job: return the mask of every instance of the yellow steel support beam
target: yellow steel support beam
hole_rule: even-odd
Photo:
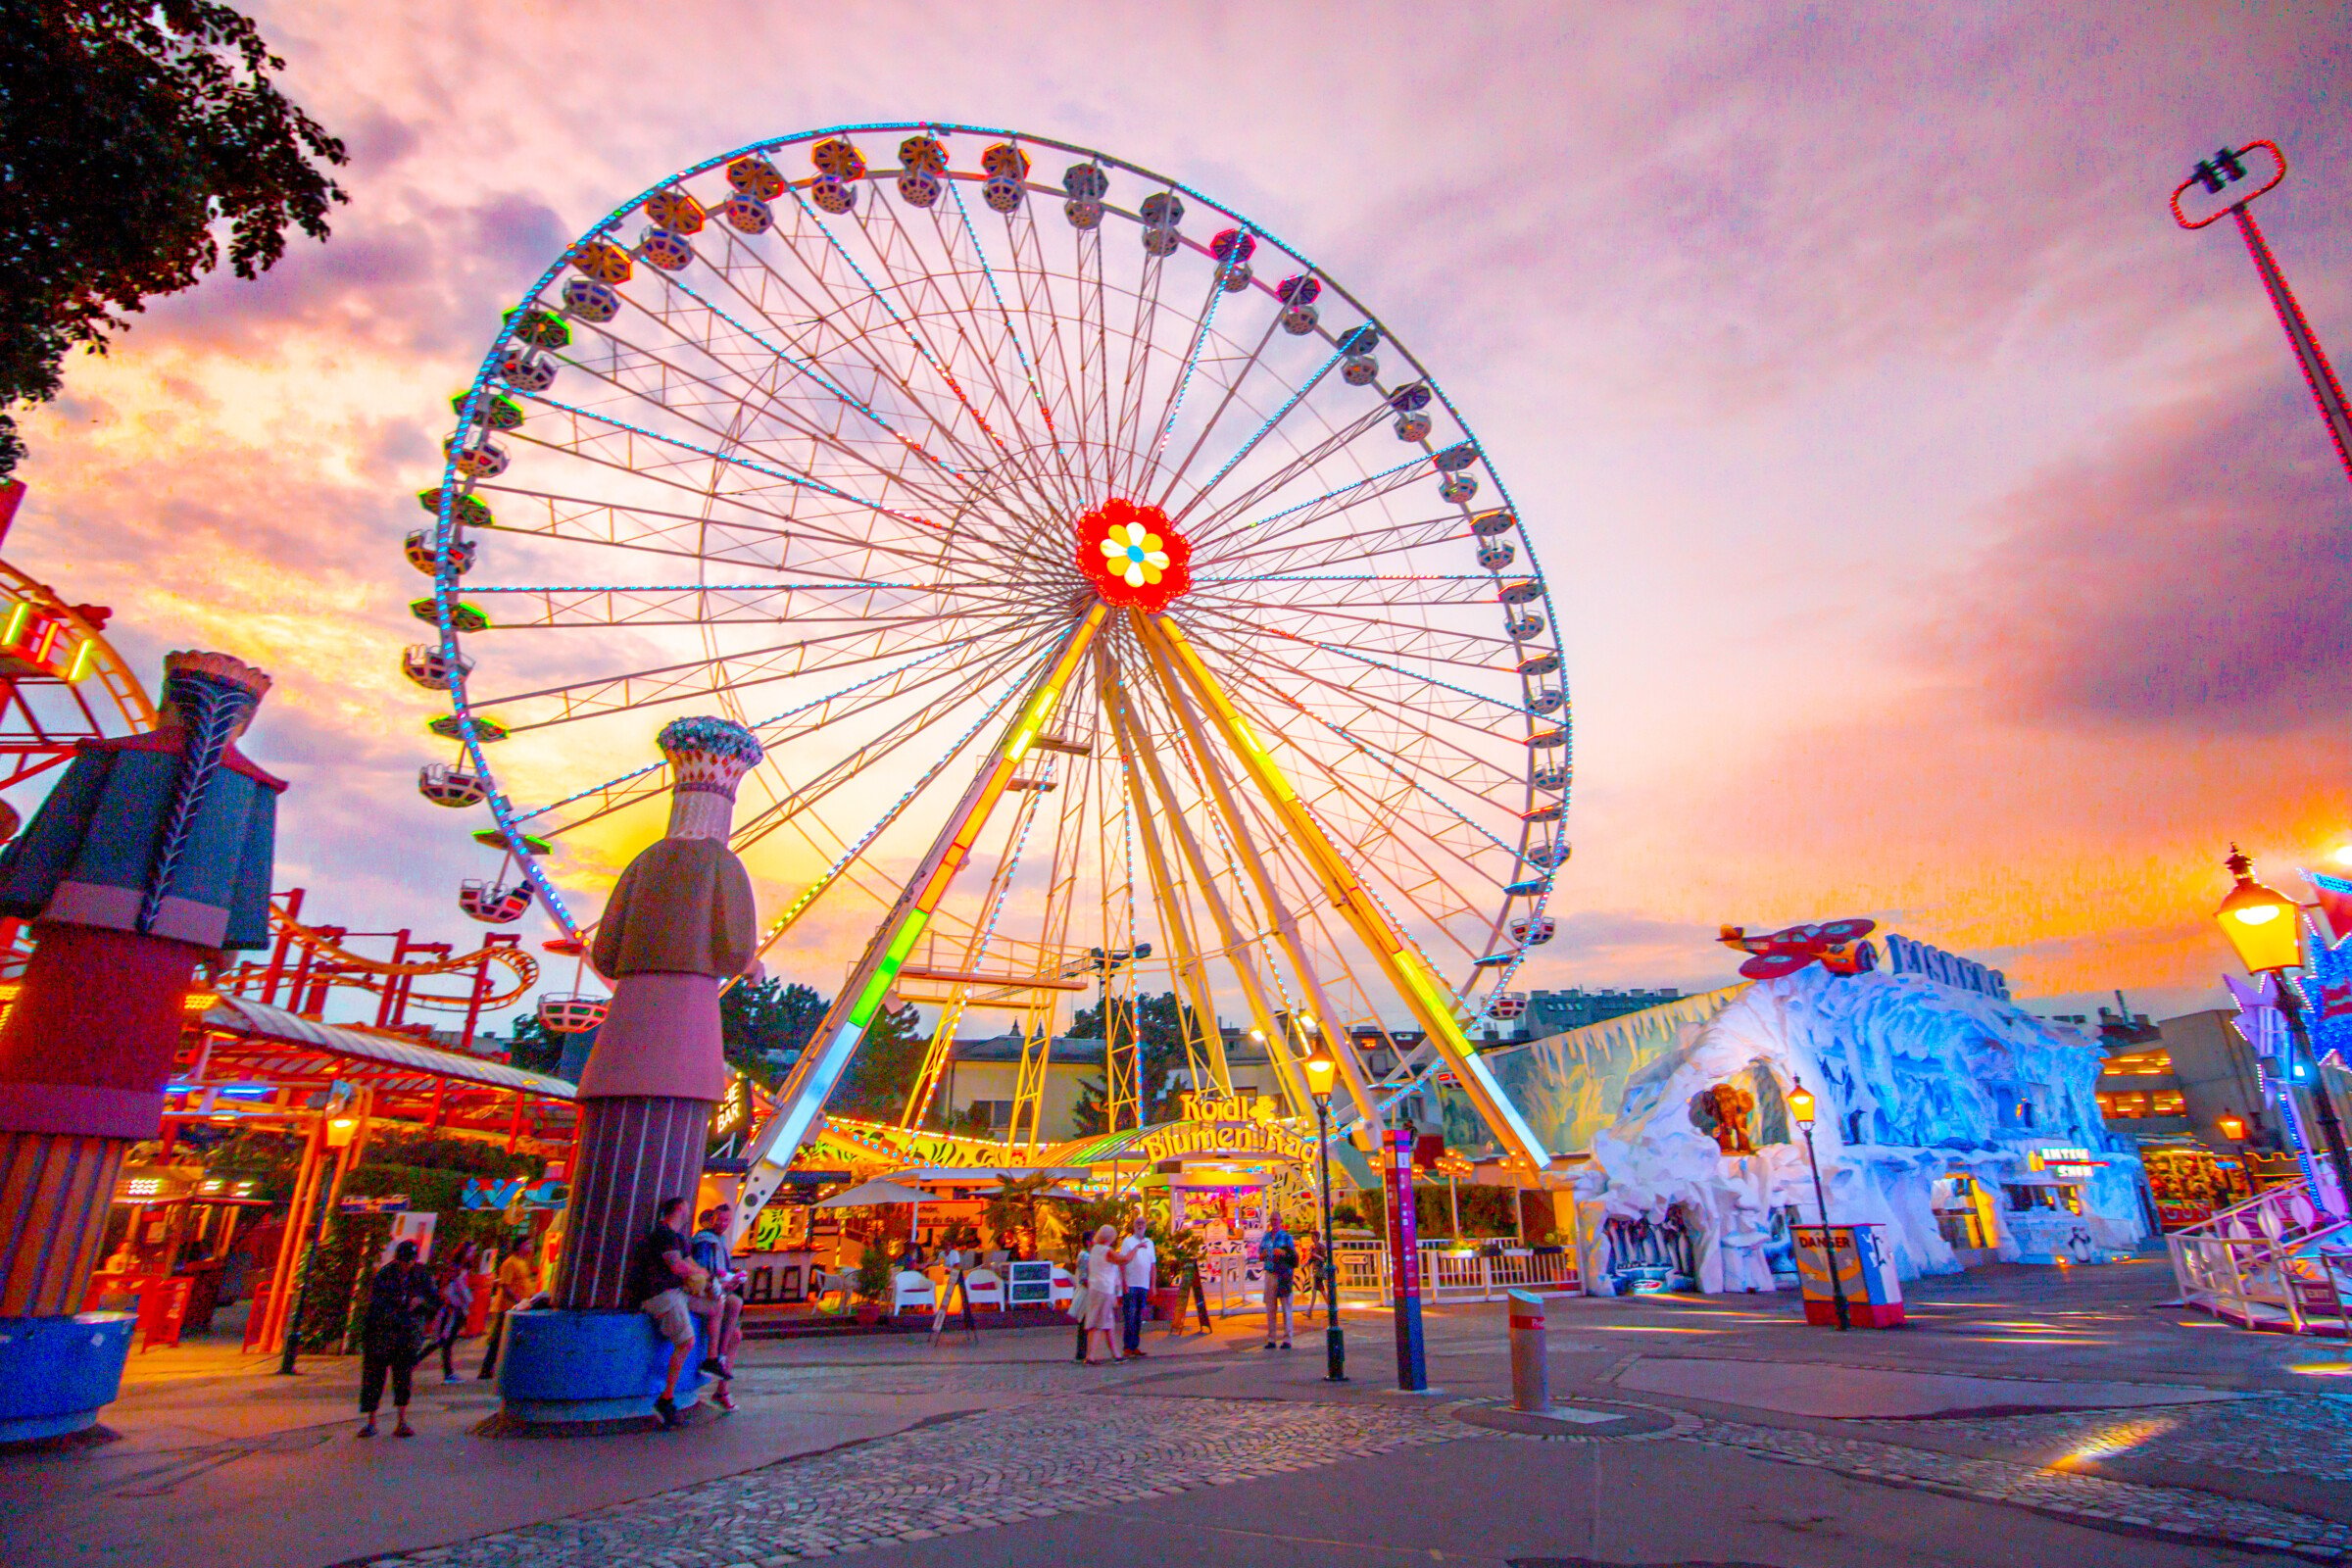
[[[1471,1100],[1480,1116],[1510,1152],[1541,1171],[1549,1166],[1550,1154],[1504,1093],[1459,1025],[1448,988],[1400,935],[1299,799],[1264,743],[1254,734],[1176,623],[1165,614],[1152,617],[1152,626],[1170,662],[1198,696],[1227,742],[1317,872],[1329,899],[1366,946]]]

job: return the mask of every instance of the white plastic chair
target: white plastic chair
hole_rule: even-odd
[[[983,1267],[970,1270],[965,1276],[964,1285],[974,1310],[1004,1310],[1004,1285],[993,1270]]]
[[[923,1274],[912,1270],[900,1270],[895,1274],[890,1311],[895,1314],[911,1308],[929,1310],[935,1306],[936,1296],[930,1280]]]

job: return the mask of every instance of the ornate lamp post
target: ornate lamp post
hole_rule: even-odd
[[[2301,1074],[2304,1061],[2314,1062],[2311,1097],[2340,1193],[2352,1200],[2352,1159],[2323,1070],[2317,1065],[2298,991],[2282,972],[2302,965],[2301,906],[2294,900],[2251,878],[2251,858],[2234,847],[2225,863],[2236,881],[2213,914],[2243,965],[2254,975],[2276,975],[2279,1008],[2288,1023],[2295,1060],[2289,1064],[2287,1095],[2292,1096],[2292,1080]]]
[[[1337,1289],[1328,1148],[1329,1132],[1329,1105],[1338,1064],[1320,1040],[1303,1064],[1307,1083],[1317,1110],[1319,1179],[1322,1236],[1318,1258],[1327,1306],[1327,1381],[1346,1382],[1344,1333],[1337,1316]]]
[[[1814,1141],[1815,1096],[1796,1081],[1787,1098],[1790,1114],[1802,1130],[1820,1216],[1824,1250],[1838,1329],[1842,1332],[1850,1329],[1850,1311],[1843,1290],[1826,1205],[1826,1194],[1819,1169]]]

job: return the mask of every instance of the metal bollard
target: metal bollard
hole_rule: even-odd
[[[1547,1413],[1551,1407],[1548,1390],[1547,1342],[1544,1300],[1531,1293],[1514,1289],[1508,1294],[1509,1337],[1514,1410],[1537,1414]]]

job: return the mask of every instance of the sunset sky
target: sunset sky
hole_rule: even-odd
[[[1011,127],[1098,147],[1205,189],[1315,257],[1409,343],[1467,414],[1521,505],[1565,624],[1578,769],[1557,940],[1533,984],[1707,986],[1731,974],[1714,929],[1863,914],[2001,968],[2035,1005],[2094,1003],[2115,987],[2159,1015],[2214,1004],[2227,956],[2209,920],[2233,838],[2280,887],[2352,836],[2352,494],[2233,229],[2177,230],[2165,199],[2198,157],[2262,136],[2285,148],[2294,172],[2256,209],[2322,339],[2352,368],[2352,36],[2337,6],[1946,7],[1844,6],[1155,6],[348,5],[261,6],[291,95],[352,148],[334,232],[251,285],[223,276],[152,308],[105,360],[71,360],[63,399],[25,419],[30,492],[4,553],[71,598],[113,606],[115,640],[152,684],[166,648],[220,648],[277,678],[247,748],[295,783],[282,808],[277,877],[338,922],[471,941],[454,889],[482,866],[461,821],[416,795],[431,703],[397,672],[420,583],[399,555],[450,417],[505,309],[575,234],[665,172],[752,140],[837,122],[923,118]],[[822,990],[848,955],[807,958]]]

